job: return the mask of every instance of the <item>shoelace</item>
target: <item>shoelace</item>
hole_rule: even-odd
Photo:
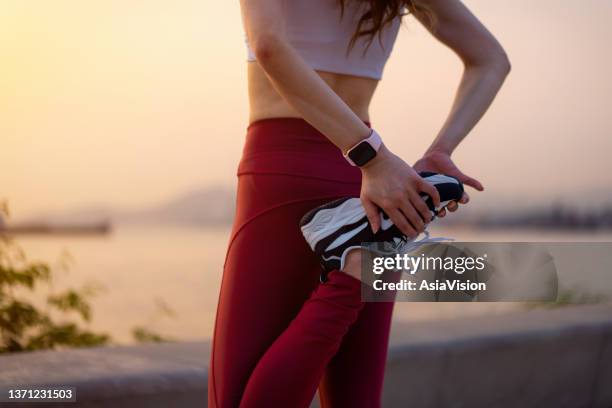
[[[409,241],[405,236],[399,241],[395,250],[399,253],[407,253],[418,248],[423,245],[431,243],[442,242],[450,242],[454,241],[454,238],[444,237],[430,237],[430,232],[426,230],[421,234],[425,236],[421,240],[416,240],[420,235],[414,239]]]

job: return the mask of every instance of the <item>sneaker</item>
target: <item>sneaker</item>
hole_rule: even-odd
[[[303,216],[300,222],[301,231],[311,248],[319,258],[324,271],[320,280],[324,281],[326,273],[332,270],[343,270],[346,255],[351,249],[360,248],[362,243],[379,242],[389,242],[391,250],[399,248],[408,241],[406,236],[396,227],[385,213],[381,211],[381,227],[375,235],[372,231],[360,198],[345,197],[330,202],[313,209]],[[451,201],[458,201],[462,197],[464,189],[462,183],[454,177],[428,172],[422,172],[418,174],[436,188],[440,195],[440,207],[434,208],[432,199],[426,194],[421,195],[430,209],[434,218],[442,208],[446,207]]]

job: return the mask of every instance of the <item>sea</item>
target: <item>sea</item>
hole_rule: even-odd
[[[91,293],[92,319],[82,325],[93,330],[110,334],[115,344],[130,344],[135,342],[132,332],[135,327],[143,327],[170,340],[203,340],[211,337],[213,329],[224,258],[230,232],[229,227],[204,228],[157,226],[117,226],[107,235],[24,235],[15,237],[15,242],[22,247],[30,260],[48,262],[54,270],[51,285],[41,285],[32,293],[21,294],[41,304],[47,295],[69,288],[82,289]],[[432,236],[445,236],[460,241],[499,242],[612,242],[612,232],[541,231],[524,229],[486,230],[462,227],[437,227],[430,230]],[[501,314],[526,310],[525,304],[514,302],[462,303],[398,302],[395,307],[394,320],[408,322],[441,319],[462,319],[482,315]],[[612,271],[608,266],[588,268],[589,259],[577,259],[566,263],[570,271],[565,273],[566,285],[573,285],[576,277],[580,280],[582,290],[597,293],[603,291],[612,296]],[[592,254],[592,259],[610,254],[612,245],[597,245],[599,253]],[[68,316],[75,321],[78,316]],[[60,320],[68,317],[58,316]]]

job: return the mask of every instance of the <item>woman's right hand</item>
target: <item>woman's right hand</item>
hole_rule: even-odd
[[[426,224],[430,222],[432,218],[431,212],[420,194],[424,193],[432,197],[435,207],[439,206],[440,198],[437,189],[423,179],[406,163],[400,158],[392,153],[383,144],[374,159],[361,168],[362,172],[362,181],[360,197],[373,231],[378,232],[381,220],[379,213],[380,209],[384,211],[395,225],[409,238],[414,238],[424,231]]]

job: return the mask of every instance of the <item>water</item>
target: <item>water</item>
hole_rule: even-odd
[[[54,288],[77,287],[93,284],[105,289],[91,300],[94,314],[90,328],[111,334],[117,343],[132,343],[131,329],[136,326],[145,326],[165,336],[180,340],[195,340],[209,338],[212,332],[225,250],[229,235],[229,228],[200,229],[159,227],[123,227],[106,236],[20,236],[17,240],[31,259],[47,261],[57,266],[64,252],[68,252],[72,258],[68,272],[58,267]],[[485,314],[498,314],[518,310],[524,310],[524,306],[514,303],[462,304],[454,303],[397,303],[395,310],[395,319],[406,321],[459,318]],[[432,235],[452,237],[460,241],[612,241],[612,233],[566,233],[517,230],[513,231],[485,231],[451,228],[431,228]],[[609,270],[604,272],[592,286],[597,288],[609,275]],[[165,304],[173,310],[174,318],[162,312]],[[45,293],[36,293],[39,300]]]

